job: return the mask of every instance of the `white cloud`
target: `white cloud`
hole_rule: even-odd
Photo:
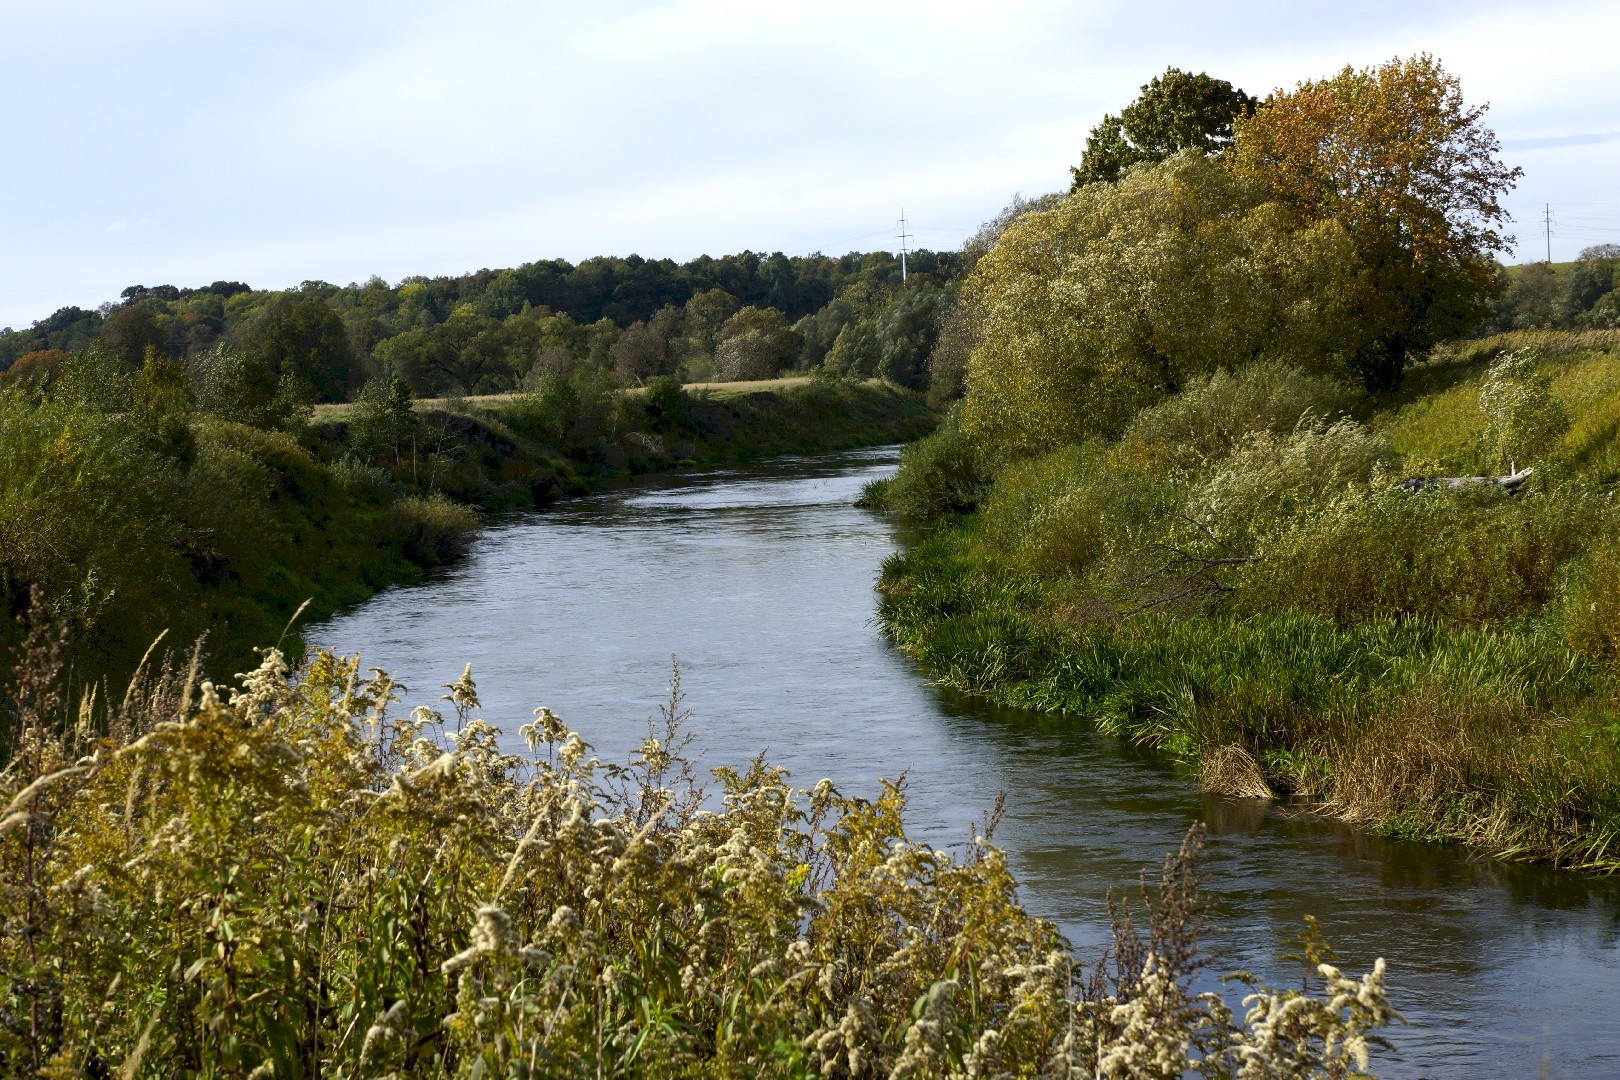
[[[1612,139],[1620,98],[1612,57],[1620,15],[1616,4],[1367,0],[1355,6],[1257,0],[1241,9],[1164,1],[1127,5],[1020,0],[999,4],[910,0],[667,0],[538,5],[511,0],[360,2],[335,7],[305,0],[250,10],[178,0],[141,8],[77,0],[6,16],[20,42],[0,76],[0,92],[17,103],[15,140],[49,148],[50,167],[0,175],[0,230],[32,258],[0,266],[0,323],[25,323],[64,303],[95,304],[133,281],[244,279],[261,286],[461,271],[546,257],[637,253],[681,258],[744,248],[837,251],[886,245],[902,203],[925,244],[951,247],[1010,196],[1064,187],[1090,127],[1168,65],[1220,74],[1255,92],[1424,49],[1461,77],[1468,100],[1493,103],[1489,119],[1527,175],[1512,205],[1522,224],[1539,204],[1593,204],[1620,189],[1620,144]],[[1555,256],[1582,246],[1573,226],[1555,240]],[[1581,229],[1603,231],[1603,207],[1587,206]],[[127,227],[129,206],[162,225]],[[68,85],[49,76],[69,62],[78,74]]]

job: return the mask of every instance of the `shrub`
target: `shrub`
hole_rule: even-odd
[[[643,398],[643,405],[656,430],[665,431],[691,423],[690,401],[678,377],[671,375],[658,375],[648,380]]]
[[[1612,526],[1601,500],[1580,490],[1532,492],[1515,497],[1484,491],[1443,491],[1416,493],[1388,488],[1345,493],[1315,513],[1265,539],[1258,547],[1259,560],[1245,577],[1240,596],[1247,610],[1299,610],[1322,614],[1342,623],[1363,619],[1413,616],[1476,626],[1535,615],[1556,593],[1560,564],[1584,551],[1593,536]]]
[[[1121,438],[1120,452],[1138,466],[1180,474],[1195,472],[1223,459],[1244,437],[1254,432],[1282,435],[1294,430],[1307,414],[1332,421],[1348,411],[1358,396],[1352,387],[1337,380],[1277,362],[1260,361],[1230,371],[1223,369],[1191,381],[1183,392],[1137,414]]]
[[[888,489],[885,503],[888,509],[910,522],[928,522],[947,514],[970,513],[976,508],[988,481],[988,474],[978,453],[952,418],[948,418],[935,432],[907,446],[902,452],[900,467]]]
[[[414,410],[410,389],[403,380],[396,377],[369,380],[357,394],[348,415],[349,445],[362,460],[370,462],[392,462],[398,460],[420,431],[421,424]]]
[[[1292,431],[1282,435],[1264,429],[1247,434],[1221,464],[1199,483],[1188,501],[1188,513],[1229,543],[1247,544],[1276,523],[1314,508],[1320,501],[1368,480],[1391,456],[1385,440],[1355,421],[1344,418],[1331,424],[1308,416]]]
[[[1620,542],[1606,538],[1584,559],[1570,567],[1561,602],[1561,615],[1564,636],[1572,647],[1609,661],[1620,659]]]
[[[761,760],[743,772],[715,769],[721,797],[708,809],[683,758],[679,688],[626,766],[601,765],[582,738],[544,708],[523,730],[527,753],[503,753],[499,731],[480,717],[471,669],[447,688],[454,724],[424,706],[403,717],[390,710],[400,689],[382,673],[362,678],[359,660],[320,655],[296,680],[273,649],[235,692],[167,671],[139,682],[88,755],[55,735],[35,697],[0,783],[0,901],[11,915],[0,927],[0,1066],[8,1073],[271,1076],[840,1076],[1233,1075],[1240,1066],[1273,1076],[1342,1075],[1366,1066],[1370,1032],[1397,1017],[1385,997],[1382,960],[1360,981],[1320,963],[1313,985],[1278,993],[1251,984],[1246,1015],[1238,1020],[1215,995],[1190,989],[1203,964],[1196,828],[1166,866],[1143,933],[1116,919],[1113,946],[1090,978],[1051,924],[1027,914],[988,821],[959,859],[907,839],[898,784],[871,800],[844,796],[826,779],[804,792]]]
[[[1532,350],[1522,350],[1502,354],[1493,360],[1480,387],[1479,405],[1487,418],[1486,439],[1501,467],[1510,468],[1516,463],[1536,461],[1551,452],[1570,425],[1569,413],[1551,393],[1551,379],[1537,370],[1541,356]]]
[[[477,514],[470,508],[453,502],[442,494],[435,493],[425,497],[412,496],[397,501],[390,509],[389,533],[399,543],[409,559],[419,565],[430,566],[447,562],[464,552],[474,539],[479,523]]]

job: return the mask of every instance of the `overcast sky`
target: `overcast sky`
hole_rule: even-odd
[[[1620,234],[1620,2],[1539,2],[1192,3],[711,0],[523,4],[512,0],[304,2],[0,0],[0,87],[8,152],[0,186],[0,325],[22,326],[66,304],[94,307],[132,283],[190,286],[231,278],[259,288],[461,272],[546,258],[607,254],[681,258],[743,250],[830,253],[888,248],[902,205],[921,246],[952,248],[1015,193],[1064,188],[1090,128],[1169,65],[1223,77],[1254,93],[1424,50],[1460,77],[1468,101],[1491,103],[1489,120],[1525,177],[1511,199],[1522,261],[1543,257],[1542,204],[1552,204],[1555,260]]]

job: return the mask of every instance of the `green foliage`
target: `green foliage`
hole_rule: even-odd
[[[1194,75],[1172,67],[1141,87],[1141,96],[1117,116],[1110,114],[1089,135],[1080,166],[1071,168],[1074,191],[1094,182],[1116,182],[1129,167],[1144,163],[1156,163],[1187,149],[1207,154],[1218,153],[1231,144],[1234,118],[1252,113],[1257,103],[1240,89],[1202,73]]]
[[[901,469],[883,493],[883,507],[904,519],[917,522],[928,522],[947,514],[969,513],[976,507],[988,479],[987,471],[980,455],[967,439],[953,417],[949,417],[935,432],[907,446],[902,452]]]
[[[876,329],[869,320],[859,320],[845,325],[840,329],[820,369],[824,376],[838,380],[860,381],[874,376],[882,359],[881,347]]]
[[[400,378],[370,380],[361,390],[348,414],[349,446],[365,460],[397,462],[418,436],[421,426],[415,413],[409,388]]]
[[[1521,498],[1470,492],[1428,492],[1415,495],[1395,488],[1347,494],[1258,544],[1259,560],[1239,591],[1239,605],[1248,610],[1298,610],[1316,613],[1343,623],[1388,617],[1422,617],[1453,624],[1478,625],[1503,624],[1536,614],[1554,597],[1562,565],[1585,550],[1594,536],[1613,526],[1600,501],[1579,490]]]
[[[479,523],[478,515],[466,506],[452,502],[442,494],[435,493],[426,497],[408,497],[395,502],[390,509],[388,533],[412,562],[422,566],[435,566],[451,561],[463,554],[475,536]]]
[[[334,308],[320,295],[305,295],[297,299],[282,294],[265,305],[238,331],[236,344],[279,376],[288,375],[310,386],[317,401],[342,401],[359,383],[360,368],[352,352],[342,319]]]
[[[678,377],[671,375],[660,375],[648,380],[642,402],[649,418],[657,430],[665,432],[691,424],[691,403]]]
[[[1500,142],[1483,121],[1485,107],[1465,105],[1459,81],[1427,53],[1360,70],[1347,67],[1330,79],[1306,82],[1269,96],[1253,114],[1237,121],[1230,159],[1233,170],[1257,183],[1303,222],[1337,221],[1354,249],[1354,275],[1339,286],[1353,318],[1341,344],[1367,389],[1380,393],[1398,386],[1412,357],[1440,340],[1473,330],[1490,312],[1487,302],[1495,287],[1495,254],[1510,247],[1501,230],[1508,216],[1500,201],[1523,173],[1499,161]]]
[[[224,346],[196,353],[186,363],[198,410],[234,422],[260,428],[296,430],[306,425],[312,417],[313,399],[306,386],[291,374],[277,375],[267,361]]]
[[[233,690],[163,672],[145,677],[105,717],[105,735],[57,736],[49,633],[34,633],[21,689],[21,738],[0,777],[0,900],[11,914],[0,930],[0,1066],[8,1072],[167,1075],[623,1076],[670,1075],[837,1076],[1051,1075],[1229,1075],[1260,1062],[1273,1075],[1340,1075],[1366,1066],[1372,1031],[1397,1018],[1385,997],[1382,960],[1360,981],[1321,965],[1322,996],[1254,987],[1241,1021],[1215,996],[1190,989],[1201,968],[1197,829],[1166,863],[1147,935],[1117,921],[1114,944],[1091,979],[1052,926],[1022,910],[1006,859],[984,827],[958,859],[907,838],[900,786],[886,782],[876,800],[843,795],[826,779],[807,791],[761,760],[744,772],[716,769],[720,800],[708,810],[685,759],[679,682],[627,765],[603,765],[580,736],[544,708],[521,730],[528,752],[504,754],[498,730],[482,718],[470,668],[446,691],[454,722],[425,707],[398,714],[399,687],[381,673],[362,678],[359,660],[320,655],[294,680],[275,649]]]
[[[714,360],[717,379],[723,381],[741,381],[773,379],[796,358],[802,346],[802,340],[780,312],[772,308],[757,308],[751,306],[743,308],[726,320],[717,333]]]
[[[1480,385],[1479,404],[1487,419],[1486,438],[1499,464],[1510,469],[1517,462],[1531,463],[1546,456],[1553,450],[1571,425],[1568,413],[1551,392],[1552,379],[1536,371],[1540,356],[1531,351],[1505,353],[1494,359]]]
[[[884,569],[882,619],[890,634],[948,684],[1016,706],[1073,713],[1198,766],[1208,788],[1237,795],[1297,792],[1356,823],[1599,871],[1612,871],[1620,826],[1620,742],[1610,716],[1620,682],[1614,643],[1617,521],[1610,488],[1620,469],[1612,448],[1620,428],[1620,351],[1608,336],[1538,332],[1456,344],[1414,371],[1407,389],[1372,404],[1325,376],[1266,361],[1193,379],[1182,392],[1136,413],[1117,440],[1097,436],[1033,456],[999,458],[975,516],[938,531]],[[1435,469],[1496,472],[1503,447],[1538,472],[1510,492],[1488,483],[1424,483]],[[906,486],[909,461],[889,486]]]
[[[1237,180],[1219,164],[1189,151],[1158,165],[1134,170],[1116,185],[1089,185],[1048,211],[1015,220],[976,267],[965,288],[965,303],[980,314],[977,344],[969,360],[963,422],[970,435],[995,446],[1038,450],[1096,434],[1118,435],[1139,409],[1181,390],[1197,376],[1266,357],[1322,371],[1335,370],[1337,342],[1347,328],[1335,303],[1352,262],[1347,237],[1333,220],[1303,228],[1256,185]]]
[[[1273,361],[1261,361],[1233,370],[1223,369],[1192,379],[1181,393],[1137,413],[1121,436],[1120,451],[1135,465],[1156,472],[1188,476],[1224,459],[1244,437],[1258,433],[1287,434],[1309,416],[1332,420],[1349,412],[1358,399],[1351,388],[1332,378]]]

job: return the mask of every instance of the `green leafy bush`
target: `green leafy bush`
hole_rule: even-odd
[[[928,522],[945,515],[971,512],[978,504],[989,478],[980,454],[967,438],[953,418],[948,418],[935,432],[909,445],[902,451],[901,466],[884,496],[886,508],[904,519],[916,522]]]
[[[478,515],[470,508],[452,501],[440,493],[435,493],[424,497],[414,496],[400,499],[391,506],[389,529],[392,536],[412,561],[424,566],[438,565],[450,561],[464,552],[474,539],[479,523]]]
[[[1245,437],[1258,433],[1284,435],[1294,430],[1307,415],[1332,422],[1350,411],[1360,395],[1343,382],[1281,363],[1260,361],[1232,370],[1223,369],[1191,381],[1181,393],[1136,414],[1121,438],[1119,452],[1137,467],[1179,475],[1192,474],[1224,459]]]
[[[1318,613],[1341,622],[1390,617],[1418,617],[1470,625],[1505,622],[1535,615],[1555,594],[1561,565],[1585,550],[1594,536],[1614,527],[1602,501],[1577,489],[1512,497],[1493,492],[1411,492],[1386,488],[1345,493],[1322,510],[1263,540],[1240,592],[1244,609],[1257,611],[1298,610]]]

